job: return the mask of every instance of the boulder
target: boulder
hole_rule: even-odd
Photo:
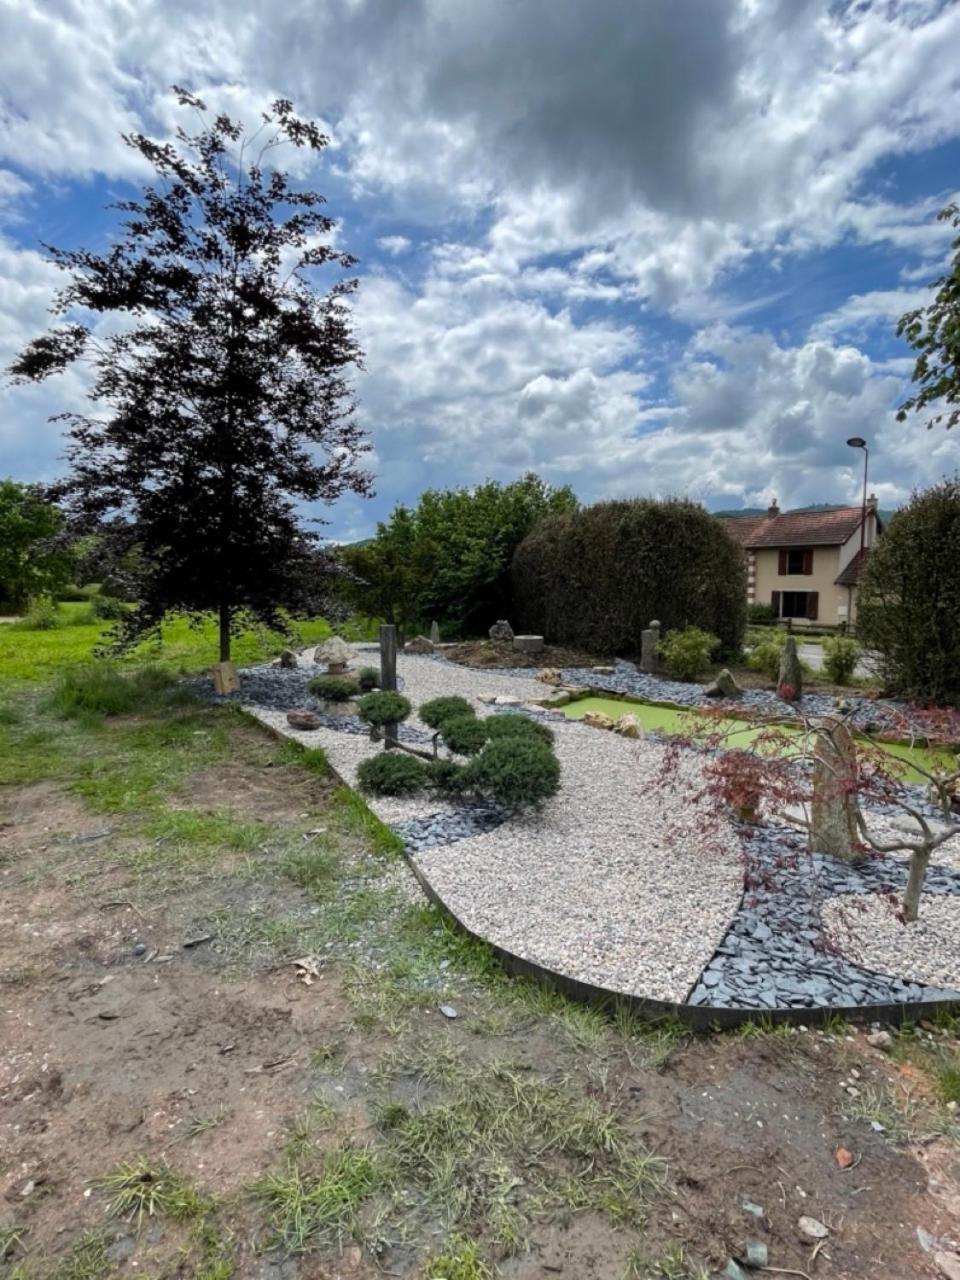
[[[544,683],[552,685],[561,685],[563,679],[561,671],[557,669],[547,668],[538,672],[536,679]]]
[[[599,675],[611,675],[615,673],[615,667],[611,665],[596,665],[591,668],[592,672]]]
[[[802,695],[802,673],[796,643],[794,636],[788,635],[781,659],[777,684],[777,693],[780,698],[786,701],[799,701]]]
[[[495,642],[512,642],[514,638],[514,633],[510,623],[506,620],[501,619],[494,623],[489,629],[488,635],[491,640]]]
[[[298,666],[297,654],[293,650],[288,648],[283,650],[279,657],[279,666],[284,669],[296,669]]]
[[[538,705],[546,709],[561,708],[567,705],[573,700],[570,693],[562,691],[556,691],[547,697],[539,700]]]
[[[840,717],[828,716],[814,722],[815,738],[813,752],[812,795],[810,807],[809,847],[812,852],[826,853],[849,861],[859,861],[862,857],[859,840],[856,797],[852,787],[858,773],[855,747],[849,728]]]
[[[498,695],[493,699],[496,706],[517,706],[521,705],[521,699],[512,695]]]
[[[496,703],[498,695],[494,693],[487,692],[485,693],[480,693],[476,695],[476,700],[483,704],[491,705]]]
[[[581,719],[581,723],[604,730],[613,730],[615,726],[614,720],[608,714],[597,712],[587,712]]]
[[[407,654],[431,654],[434,650],[434,644],[427,636],[420,635],[407,642],[404,646],[403,652]]]
[[[633,739],[641,739],[645,737],[645,732],[640,722],[636,716],[632,714],[624,714],[617,719],[614,727],[616,732],[623,737]]]
[[[314,730],[321,727],[321,720],[317,714],[308,710],[290,710],[286,716],[287,722],[293,728],[300,730]]]
[[[544,640],[543,636],[535,635],[515,635],[512,642],[515,651],[533,654],[542,652],[544,648]]]
[[[713,698],[738,698],[742,696],[742,690],[728,669],[722,669],[711,684],[706,687],[704,691],[705,696]]]
[[[351,648],[340,636],[333,635],[315,649],[314,660],[317,665],[325,665],[329,674],[339,674],[345,671],[350,662],[356,656]]]

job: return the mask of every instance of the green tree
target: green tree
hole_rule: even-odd
[[[515,548],[542,518],[576,510],[579,504],[570,487],[554,488],[531,472],[508,485],[490,481],[475,487],[425,491],[415,508],[397,507],[387,522],[379,524],[376,538],[366,545],[344,549],[343,560],[355,579],[345,588],[355,607],[406,627],[415,622],[425,625],[436,618],[447,635],[467,635],[485,631],[498,617],[509,616],[511,609],[509,569]]]
[[[19,483],[11,479],[0,480],[0,598],[16,609],[24,607],[31,596],[56,592],[69,579],[72,557],[58,537],[63,528],[63,517],[58,508],[44,499],[38,486]]]
[[[938,410],[927,422],[928,429],[944,421],[948,430],[960,421],[960,234],[952,241],[953,255],[948,271],[932,283],[937,291],[929,306],[905,313],[898,322],[897,331],[918,353],[911,380],[921,388],[900,406],[896,417],[903,422],[911,411],[921,411],[931,405]],[[939,211],[938,220],[950,223],[960,230],[960,205],[953,203]]]
[[[890,690],[943,705],[960,705],[960,632],[957,610],[960,599],[960,477],[951,478],[925,491],[915,492],[907,506],[897,511],[868,556],[858,589],[857,634],[864,646],[880,655],[881,674]]]

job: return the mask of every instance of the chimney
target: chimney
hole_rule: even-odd
[[[876,494],[870,494],[867,500],[866,507],[868,515],[876,515],[878,510],[878,500]]]
[[[768,507],[767,512],[768,517],[772,518],[777,517],[780,513],[775,496]]]

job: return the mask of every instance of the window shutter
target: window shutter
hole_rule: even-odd
[[[778,572],[779,576],[785,576],[787,573],[787,553],[786,549],[780,549],[779,552]]]
[[[806,615],[808,620],[817,620],[818,616],[818,592],[807,592],[807,610]]]
[[[810,550],[805,550],[803,554],[803,571],[804,575],[812,575],[813,569],[813,552],[811,548]]]
[[[780,603],[781,593],[778,591],[772,591],[771,596],[771,604],[775,617],[779,618],[780,614]]]

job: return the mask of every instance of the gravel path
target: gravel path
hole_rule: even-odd
[[[915,982],[948,988],[960,985],[960,897],[926,895],[921,900],[918,920],[908,925],[901,923],[895,912],[896,903],[871,895],[833,899],[823,908],[824,925],[840,938],[844,953],[871,970],[907,977]]]

